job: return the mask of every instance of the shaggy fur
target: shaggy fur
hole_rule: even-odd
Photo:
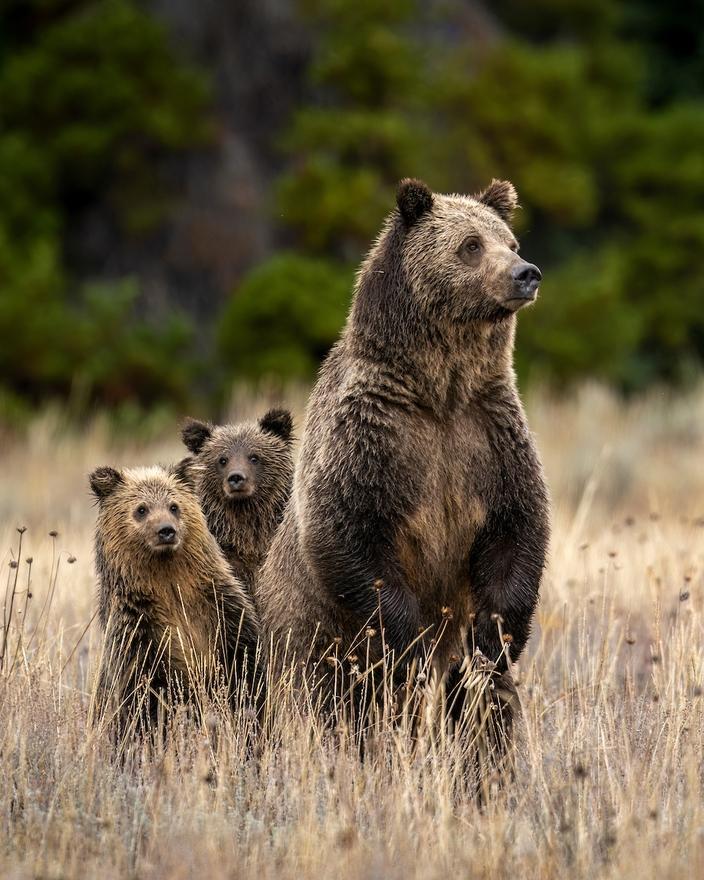
[[[106,636],[96,698],[100,716],[108,709],[125,724],[136,717],[153,721],[161,704],[166,705],[174,694],[187,698],[194,685],[204,682],[208,687],[227,679],[232,697],[245,674],[251,691],[255,686],[259,624],[251,599],[233,576],[215,540],[209,532],[193,488],[186,483],[179,472],[158,467],[120,471],[105,466],[91,473],[90,484],[98,503],[95,550],[99,584],[99,619]],[[148,692],[139,684],[148,683]]]
[[[512,691],[505,646],[516,661],[527,640],[544,564],[549,531],[547,494],[541,466],[516,388],[512,357],[517,309],[529,300],[516,298],[516,275],[529,265],[517,255],[517,242],[506,220],[516,201],[511,183],[495,182],[479,197],[432,194],[420,181],[405,181],[398,192],[399,209],[392,212],[359,272],[353,304],[343,335],[327,358],[310,401],[291,502],[259,576],[257,598],[266,630],[314,664],[331,652],[342,658],[368,651],[371,661],[381,657],[385,648],[409,660],[420,631],[428,632],[436,670],[453,687],[458,686],[459,658],[476,648],[496,664],[504,695]]]
[[[184,426],[181,438],[194,457],[187,461],[188,469],[193,478],[209,528],[224,552],[236,576],[252,590],[255,577],[267,553],[275,532],[279,525],[290,494],[293,474],[292,441],[293,422],[289,411],[276,409],[268,412],[256,423],[216,426],[190,419]],[[232,476],[238,479],[237,490],[233,489]]]

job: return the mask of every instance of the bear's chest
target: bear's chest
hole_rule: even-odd
[[[493,452],[481,420],[457,419],[444,425],[432,424],[417,426],[406,449],[405,471],[408,484],[414,486],[408,505],[408,512],[398,530],[397,550],[406,581],[421,601],[440,607],[456,601],[459,593],[468,592],[466,577],[468,555],[474,539],[486,518],[486,474],[495,467]]]

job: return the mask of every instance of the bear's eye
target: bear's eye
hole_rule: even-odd
[[[138,517],[143,517],[147,514],[148,510],[147,506],[143,504],[141,504],[136,508],[136,513]]]
[[[480,249],[481,245],[479,240],[475,238],[468,238],[464,244],[464,248],[467,252],[472,253],[477,253]]]
[[[219,459],[219,463],[221,467],[225,467],[227,464],[228,458],[222,455]]]
[[[513,241],[509,246],[512,251],[516,253],[519,251],[519,244],[517,241]]]
[[[169,508],[171,513],[176,514],[179,512],[179,508],[178,504],[174,502],[173,504],[172,502]]]
[[[256,464],[259,463],[259,457],[255,454],[253,454],[249,456],[249,460],[252,464]]]

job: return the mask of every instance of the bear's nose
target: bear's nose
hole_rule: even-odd
[[[528,298],[533,296],[539,285],[542,275],[538,267],[533,264],[523,262],[513,269],[512,275],[514,282],[514,287],[520,296]]]
[[[174,540],[176,535],[176,531],[174,527],[170,525],[161,525],[157,531],[157,534],[161,542],[168,543],[172,543]]]
[[[247,479],[246,475],[240,472],[234,472],[228,475],[228,483],[234,488],[240,488],[246,483]]]

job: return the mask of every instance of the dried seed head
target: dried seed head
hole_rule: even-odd
[[[30,592],[27,593],[27,598],[30,599],[33,597],[33,594]]]
[[[33,557],[29,556],[25,560],[28,565],[31,565],[33,562]]]
[[[631,645],[632,645],[636,643],[636,641],[635,637],[630,634],[626,635],[625,640],[626,644]]]
[[[17,532],[21,535],[25,533],[27,529],[27,527],[25,526],[19,526],[21,527],[17,527]]]
[[[577,779],[584,779],[587,777],[588,773],[587,769],[581,762],[577,762],[574,767],[574,774]]]
[[[459,654],[454,653],[452,654],[451,654],[449,659],[451,663],[455,663],[459,662],[460,658]]]
[[[333,642],[336,645],[341,645],[342,641],[342,637],[340,636],[336,636],[338,637],[334,637]]]
[[[453,609],[448,606],[443,606],[441,609],[443,619],[449,620],[453,619],[454,614]]]
[[[368,627],[365,632],[366,632],[366,637],[368,638],[372,638],[377,635],[377,630],[371,627]]]
[[[491,614],[491,620],[495,622],[503,624],[504,620],[502,616],[495,612]]]
[[[476,613],[474,612],[470,612],[470,613],[468,616],[470,623],[473,623],[476,618]]]
[[[337,665],[337,661],[336,657],[332,655],[328,655],[325,659],[328,664],[332,667],[334,667]]]
[[[419,672],[416,678],[417,682],[422,684],[423,683],[427,680],[427,675],[423,672]]]
[[[688,600],[690,596],[690,595],[689,591],[683,591],[679,594],[679,598],[680,602],[684,602]]]
[[[373,587],[378,593],[384,586],[384,580],[382,579],[378,579],[373,582]]]
[[[503,642],[509,644],[513,642],[513,637],[511,634],[507,633],[503,635]]]
[[[59,534],[57,530],[52,530],[49,532],[49,536],[53,538],[54,538],[58,537],[58,533]]]
[[[618,551],[616,550],[610,550],[609,552],[608,550],[608,555],[610,558],[614,558],[618,555]]]
[[[11,560],[9,564],[10,568],[13,569],[17,569],[18,567],[18,562],[15,560]]]
[[[76,557],[72,555],[70,555],[67,559],[68,564],[72,564],[76,562]]]
[[[358,660],[358,656],[355,654],[351,655],[346,659],[348,659],[350,663],[356,663]]]

